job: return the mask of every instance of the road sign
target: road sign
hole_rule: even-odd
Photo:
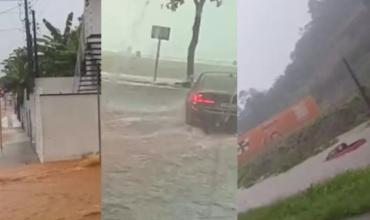
[[[152,30],[151,37],[154,39],[165,40],[169,40],[170,38],[170,28],[168,27],[166,27],[155,25],[152,26]]]
[[[151,35],[152,39],[158,39],[157,50],[155,65],[154,70],[154,75],[153,80],[155,83],[157,76],[159,62],[160,52],[161,42],[162,40],[166,40],[168,41],[170,37],[170,28],[156,25],[153,25]]]

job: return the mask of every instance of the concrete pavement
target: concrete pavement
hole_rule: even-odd
[[[33,163],[38,163],[39,161],[37,156],[33,148],[32,148],[30,140],[26,133],[21,129],[21,125],[14,113],[8,111],[5,112],[5,116],[1,119],[3,123],[3,150],[0,154],[0,169]]]
[[[364,215],[357,217],[349,219],[346,220],[370,220],[370,214],[365,214],[367,215]]]
[[[367,123],[365,123],[338,137],[339,142],[351,143],[361,138],[367,139],[367,143],[360,147],[359,149],[334,160],[326,162],[325,160],[327,155],[337,144],[331,147],[325,151],[315,156],[310,158],[293,168],[284,173],[266,179],[260,183],[246,189],[241,189],[238,191],[237,200],[238,212],[245,212],[252,209],[268,205],[278,200],[286,198],[309,188],[312,184],[316,184],[320,182],[335,176],[348,170],[363,168],[370,165],[370,128]]]

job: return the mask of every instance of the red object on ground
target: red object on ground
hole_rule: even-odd
[[[285,138],[292,133],[306,126],[311,123],[315,120],[320,116],[320,111],[319,107],[316,102],[312,97],[307,97],[295,105],[290,107],[286,110],[276,115],[269,120],[263,123],[241,135],[239,137],[238,143],[247,146],[242,153],[238,156],[238,160],[239,164],[243,164],[251,157],[263,151],[266,145],[273,143],[278,140]]]
[[[342,145],[337,146],[335,149],[330,152],[329,152],[328,156],[326,160],[329,161],[335,159],[336,159],[356,150],[366,143],[366,139],[360,139],[351,144],[344,149],[337,149]]]

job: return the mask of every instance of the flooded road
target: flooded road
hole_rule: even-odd
[[[103,95],[102,99],[103,113],[103,154],[102,158],[103,180],[103,219],[147,220],[232,220],[237,218],[235,201],[236,189],[236,137],[222,134],[206,135],[199,129],[188,127],[184,122],[184,101],[187,90],[183,89],[166,87],[136,85],[108,78],[103,81]]]

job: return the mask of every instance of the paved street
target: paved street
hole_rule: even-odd
[[[103,99],[104,104],[103,123],[103,185],[103,217],[111,220],[120,219],[135,220],[226,220],[236,219],[235,195],[236,191],[236,149],[236,136],[218,134],[210,135],[205,135],[201,130],[187,126],[184,122],[184,105],[186,90],[147,85],[143,86],[106,81],[103,84]]]
[[[351,143],[361,138],[366,138],[368,142],[357,150],[332,161],[326,162],[325,159],[329,151],[333,149],[336,145],[317,155],[307,160],[288,171],[279,175],[271,177],[247,189],[240,189],[237,197],[238,212],[244,212],[248,210],[270,204],[275,201],[291,196],[308,188],[313,184],[335,176],[347,170],[362,168],[370,165],[370,129],[366,123],[338,137],[339,141],[342,142]]]

